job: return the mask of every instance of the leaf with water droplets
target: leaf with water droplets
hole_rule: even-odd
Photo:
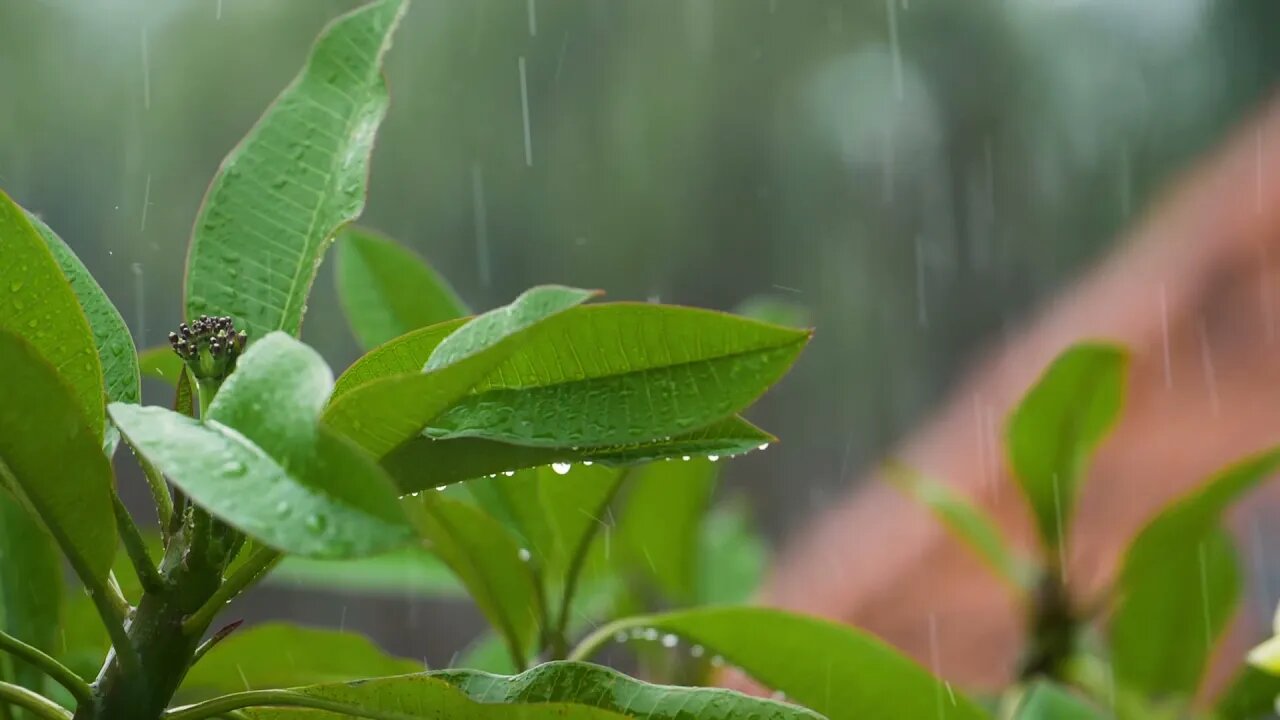
[[[619,632],[642,629],[675,634],[738,667],[768,688],[783,691],[790,700],[822,713],[834,720],[898,720],[902,718],[929,718],[941,716],[954,720],[987,720],[987,714],[959,692],[947,687],[917,664],[872,635],[843,624],[767,608],[745,607],[711,607],[629,618],[602,627],[584,645],[606,640]]]
[[[45,242],[69,283],[91,328],[102,370],[107,401],[136,403],[140,401],[140,385],[138,361],[135,346],[129,330],[120,314],[105,293],[69,246],[50,228],[37,217],[29,216],[32,225]],[[109,431],[106,443],[109,455],[114,451],[117,438]]]
[[[309,291],[324,253],[339,228],[362,213],[374,137],[389,104],[381,63],[406,4],[401,0],[378,0],[338,18],[320,34],[300,75],[280,95],[240,144],[229,154],[210,187],[196,220],[187,265],[185,306],[188,315],[230,315],[255,339],[277,329],[296,335],[300,329]]]
[[[356,337],[366,349],[374,348],[411,331],[470,314],[466,306],[443,277],[413,252],[366,228],[347,227],[340,233],[336,249],[336,282],[343,310]]]
[[[334,399],[364,384],[383,378],[399,375],[419,374],[437,345],[471,319],[457,318],[408,332],[371,350],[357,360],[340,375],[336,382],[333,394]]]
[[[100,432],[87,422],[80,399],[34,345],[20,336],[0,328],[0,422],[0,481],[40,518],[86,586],[101,593],[115,553],[117,541],[111,497],[113,478],[111,466],[102,452]]]
[[[29,214],[4,193],[0,192],[0,329],[7,330],[25,339],[71,388],[89,427],[100,441],[104,438],[104,388],[102,366],[94,340],[94,333],[71,286],[46,242],[32,223]]]

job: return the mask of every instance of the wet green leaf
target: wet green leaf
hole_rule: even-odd
[[[63,592],[62,561],[53,539],[15,498],[4,492],[0,492],[0,627],[9,634],[50,654],[57,653]],[[13,673],[8,679],[37,692],[42,692],[45,686],[42,672],[14,658],[12,662]]]
[[[377,379],[400,375],[419,374],[437,345],[449,335],[468,322],[470,318],[457,318],[412,331],[374,348],[355,361],[336,381],[333,397],[336,398],[359,386]]]
[[[697,571],[702,561],[700,557],[699,531],[716,485],[719,466],[703,458],[686,461],[653,463],[634,470],[628,480],[624,499],[618,514],[617,548],[631,572],[643,577],[669,600],[680,605],[688,604],[695,599]]]
[[[336,251],[336,278],[339,297],[351,328],[364,348],[373,348],[411,331],[471,314],[466,306],[446,280],[417,255],[391,240],[365,228],[347,227],[340,233]]]
[[[1238,599],[1240,579],[1230,536],[1221,529],[1221,514],[1239,497],[1280,468],[1280,450],[1274,450],[1248,459],[1221,472],[1196,490],[1169,505],[1140,532],[1127,550],[1116,586],[1119,602],[1110,622],[1110,644],[1116,681],[1130,689],[1154,695],[1168,694],[1190,696],[1195,693],[1215,643],[1229,619]]]
[[[96,429],[87,422],[81,400],[32,343],[4,329],[0,331],[0,420],[0,478],[44,523],[83,582],[100,591],[110,569],[117,542],[111,496],[113,477],[110,465],[102,451],[100,423]]]
[[[0,330],[8,331],[22,338],[57,374],[70,389],[87,426],[101,444],[104,434],[104,388],[103,373],[92,329],[71,286],[46,242],[33,224],[30,215],[4,193],[0,193],[0,281]],[[13,384],[13,380],[6,378],[6,383]]]
[[[376,133],[389,103],[381,66],[393,32],[405,8],[404,0],[378,0],[336,19],[320,34],[300,75],[280,95],[240,144],[228,155],[208,191],[197,218],[188,257],[185,306],[189,319],[201,315],[231,315],[253,340],[277,329],[296,335],[300,330],[309,292],[324,253],[339,228],[359,216],[364,207],[370,155]]]
[[[1057,548],[1070,527],[1076,496],[1090,455],[1118,418],[1123,400],[1127,355],[1121,348],[1107,344],[1083,343],[1069,348],[1055,360],[1010,416],[1006,430],[1006,444],[1014,475],[1031,505],[1043,543],[1048,548]]]

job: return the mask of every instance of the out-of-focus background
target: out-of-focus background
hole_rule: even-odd
[[[1265,0],[415,0],[387,63],[393,104],[379,140],[365,222],[426,255],[479,310],[505,302],[531,284],[550,282],[604,288],[610,296],[731,309],[751,297],[772,296],[806,306],[819,335],[790,377],[752,412],[752,419],[785,437],[781,445],[730,464],[723,490],[745,492],[768,536],[778,541],[847,487],[849,481],[926,415],[980,349],[1098,257],[1162,186],[1268,95],[1280,69],[1280,4]],[[299,68],[320,26],[356,3],[327,0],[0,0],[0,186],[58,230],[93,271],[129,323],[139,347],[157,345],[178,321],[185,249],[195,211],[219,161]],[[247,612],[367,630],[400,650],[442,662],[480,627],[478,616],[459,607],[392,597],[320,596],[277,590],[261,595]],[[357,355],[325,267],[312,299],[303,336],[340,369]]]

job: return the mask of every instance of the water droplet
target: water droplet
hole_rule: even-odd
[[[247,469],[244,463],[234,460],[226,462],[220,469],[221,475],[233,477],[243,476]]]
[[[667,648],[674,648],[678,643],[678,637],[673,634],[667,634],[662,637],[662,645]]]
[[[568,463],[553,463],[551,467],[556,474],[561,475],[566,475],[570,470],[572,466]]]
[[[650,641],[656,641],[659,636],[659,632],[654,628],[648,628],[643,631],[643,639]]]
[[[526,548],[519,548],[518,555],[521,561],[525,562],[529,562],[531,558],[531,552]]]
[[[447,486],[446,485],[442,485],[434,488],[436,492],[442,492],[446,490]]]
[[[623,631],[620,631],[614,634],[614,641],[618,643],[624,643],[627,641],[628,637],[627,633]]]
[[[280,500],[275,507],[275,511],[277,515],[284,516],[290,512],[290,504],[285,500]]]
[[[702,657],[705,651],[702,645],[693,645],[690,649],[690,655],[695,658]]]
[[[31,319],[28,323],[28,327],[34,328],[38,326],[38,320],[34,319]]]
[[[716,455],[708,455],[707,458],[710,462],[717,462],[720,458],[720,456]]]
[[[588,467],[593,465],[593,461],[586,460],[588,461],[583,461],[582,464],[584,466],[588,466]]]
[[[24,283],[21,279],[17,279],[12,282],[9,289],[13,292],[18,292],[22,288]]]
[[[716,655],[711,658],[710,663],[713,667],[721,667],[725,664],[724,658],[718,655]]]
[[[307,529],[315,533],[319,533],[324,531],[328,524],[328,521],[326,517],[318,514],[312,514],[307,517],[305,523]]]
[[[515,471],[513,470],[507,470],[502,473],[503,475],[507,477],[511,477],[515,475]]]
[[[763,443],[759,445],[757,449],[761,451],[765,450],[769,447],[769,443]]]
[[[691,457],[688,455],[684,455],[683,457],[682,455],[682,460],[687,462],[691,460]]]
[[[779,701],[782,701],[786,699],[786,693],[780,690],[776,690],[771,695],[771,699]]]

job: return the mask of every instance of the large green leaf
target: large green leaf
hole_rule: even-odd
[[[241,143],[227,156],[208,190],[195,224],[187,265],[186,314],[232,315],[253,339],[278,329],[296,335],[300,329],[309,291],[324,253],[338,229],[363,211],[373,141],[389,102],[380,64],[406,4],[401,0],[378,0],[336,19],[320,34],[301,73],[279,96]]]
[[[113,479],[111,467],[101,448],[101,425],[92,428],[84,414],[84,405],[33,344],[5,330],[0,332],[0,420],[0,478],[40,517],[82,580],[99,592],[109,573],[117,542],[111,496]]]
[[[422,372],[395,375],[364,383],[349,392],[336,396],[325,412],[325,422],[378,458],[416,436],[435,418],[468,393],[511,353],[542,333],[551,320],[594,296],[595,292],[557,286],[540,286],[526,291],[510,304],[473,318],[436,345]]]
[[[576,308],[547,323],[544,332],[512,354],[443,413],[431,420],[428,432],[433,437],[481,437],[532,446],[595,446],[634,443],[690,432],[732,415],[750,404],[785,373],[806,343],[809,333],[710,311],[651,304],[616,303]],[[427,367],[444,364],[461,332],[440,343]]]
[[[1089,456],[1117,420],[1123,400],[1127,357],[1122,348],[1105,344],[1083,343],[1071,347],[1056,359],[1011,415],[1006,430],[1007,451],[1016,479],[1031,505],[1043,543],[1049,548],[1058,548],[1069,528],[1077,492]]]
[[[574,703],[611,711],[630,717],[652,720],[735,720],[743,718],[758,720],[817,720],[822,717],[813,711],[776,701],[751,697],[723,689],[679,687],[647,684],[606,667],[586,663],[552,662],[537,666],[519,675],[507,677],[471,670],[445,670],[428,673],[432,677],[441,679],[462,690],[473,700],[485,703],[524,704],[539,703]]]
[[[937,717],[940,703],[947,719],[960,720],[987,718],[983,710],[877,638],[842,624],[765,608],[741,607],[711,607],[624,619],[602,628],[583,644],[589,648],[602,639],[629,632],[671,633],[698,645],[699,652],[722,657],[768,687],[784,692],[790,699],[836,720],[869,720]]]
[[[0,492],[0,629],[49,654],[57,653],[63,592],[62,565],[54,540],[9,493]],[[16,660],[13,664],[13,674],[8,679],[37,692],[44,690],[43,675],[36,669]]]
[[[716,485],[719,466],[704,458],[684,462],[664,462],[647,465],[631,473],[619,516],[617,546],[631,571],[643,577],[671,601],[680,604],[687,604],[695,600],[697,571],[701,563],[698,531]]]
[[[1280,450],[1273,450],[1232,466],[1166,508],[1141,531],[1127,550],[1116,586],[1119,601],[1110,624],[1110,645],[1116,680],[1131,689],[1153,695],[1192,695],[1198,686],[1212,648],[1229,619],[1239,594],[1239,572],[1230,538],[1220,527],[1222,513],[1234,500],[1273,473],[1280,464]]]
[[[992,569],[1011,586],[1021,591],[1030,590],[1034,581],[1034,569],[1026,559],[1015,554],[1005,537],[989,516],[948,487],[927,478],[902,465],[894,463],[886,467],[888,479],[929,509],[956,537],[964,542]]]
[[[493,474],[559,463],[573,464],[588,462],[612,466],[624,466],[655,460],[710,456],[725,458],[749,452],[777,440],[773,436],[738,417],[731,417],[690,433],[631,445],[555,448],[526,446],[479,438],[459,438],[438,440],[420,436],[402,444],[383,457],[381,463],[404,493],[412,492]]]
[[[273,333],[251,345],[210,404],[207,422],[198,422],[165,409],[112,404],[112,416],[133,447],[157,466],[196,503],[269,546],[299,555],[324,558],[354,557],[382,552],[406,543],[413,533],[399,506],[396,492],[389,479],[369,458],[319,426],[318,418],[334,382],[326,364],[313,350],[283,333]]]
[[[336,381],[333,397],[336,398],[365,383],[390,376],[420,373],[437,345],[467,322],[470,318],[457,318],[412,331],[374,348],[355,361]]]
[[[417,672],[424,669],[421,662],[390,656],[365,637],[356,634],[296,626],[282,623],[268,623],[235,632],[220,642],[192,667],[182,682],[183,693],[209,694],[347,681],[379,676]]]
[[[1103,720],[1108,716],[1078,696],[1058,686],[1045,682],[1040,682],[1032,686],[1019,704],[1014,716],[1014,720]],[[940,713],[938,717],[946,717]]]
[[[350,591],[364,594],[377,593],[398,596],[464,598],[465,592],[449,569],[434,556],[416,547],[407,548],[360,559],[334,561],[288,556],[273,569],[266,579],[267,583],[313,589]]]
[[[131,334],[121,315],[102,289],[73,251],[56,233],[37,217],[30,216],[31,223],[46,243],[70,285],[91,328],[102,369],[107,401],[140,402],[140,386],[138,358]]]
[[[475,507],[428,492],[418,497],[406,499],[423,538],[428,541],[430,549],[456,573],[490,623],[503,635],[513,659],[520,665],[530,655],[532,646],[539,633],[543,612],[536,581],[527,561],[529,551],[523,550],[501,524]]]
[[[94,341],[94,334],[76,296],[46,242],[31,222],[31,217],[8,196],[0,191],[0,299],[0,329],[21,337],[52,367],[70,389],[87,426],[100,442],[104,434],[104,389],[102,367]],[[6,384],[16,384],[16,380],[6,378]]]
[[[391,240],[364,228],[348,227],[340,234],[337,246],[336,278],[339,298],[353,332],[366,349],[376,347],[410,331],[471,314],[465,304],[443,277],[414,253]]]

